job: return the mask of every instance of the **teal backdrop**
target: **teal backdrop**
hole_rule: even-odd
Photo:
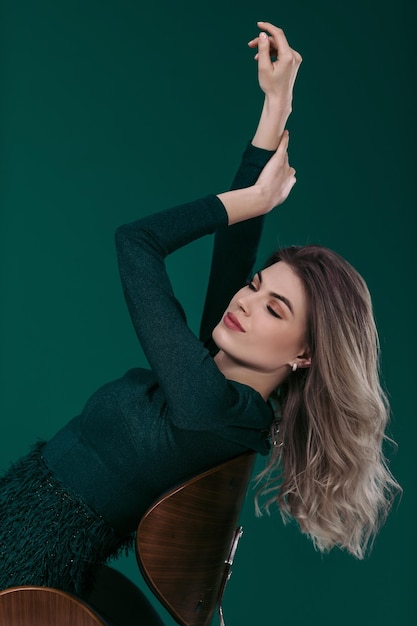
[[[260,253],[262,259],[279,244],[319,242],[346,256],[365,277],[371,289],[381,340],[383,377],[391,398],[393,414],[390,433],[400,446],[390,453],[392,469],[405,491],[376,540],[370,557],[361,562],[337,551],[322,557],[294,526],[284,527],[278,514],[260,519],[254,517],[252,494],[248,496],[243,513],[244,534],[224,604],[228,626],[268,624],[330,626],[408,626],[416,623],[416,425],[414,365],[416,351],[415,122],[416,101],[412,87],[416,14],[411,1],[353,0],[345,4],[329,0],[254,3],[247,0],[156,0],[152,3],[130,0],[3,0],[1,10],[1,180],[0,251],[1,469],[24,453],[36,439],[46,439],[78,412],[96,387],[145,362],[132,329],[118,281],[113,235],[117,225],[177,203],[227,188],[246,142],[253,134],[262,102],[256,76],[256,64],[246,42],[257,34],[257,19],[279,23],[304,59],[296,85],[293,113],[288,125],[291,133],[290,156],[299,180],[286,204],[269,217]],[[207,276],[211,245],[209,237],[175,254],[168,262],[174,286],[187,311],[191,327],[197,330]],[[133,557],[119,560],[116,566],[144,589]],[[174,623],[161,609],[168,626]]]

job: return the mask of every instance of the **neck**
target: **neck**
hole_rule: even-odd
[[[232,380],[249,386],[256,390],[266,402],[274,390],[281,384],[288,374],[288,368],[286,365],[272,373],[255,370],[247,367],[244,363],[240,363],[232,359],[224,352],[221,349],[214,358],[216,364],[219,369],[228,380]]]

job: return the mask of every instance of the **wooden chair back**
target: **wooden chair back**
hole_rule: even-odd
[[[10,588],[0,592],[0,626],[106,626],[106,622],[102,621],[87,605],[75,597],[62,591],[45,587],[24,586]]]
[[[172,490],[158,500],[146,513],[138,528],[136,543],[137,559],[145,579],[156,596],[177,622],[183,626],[208,626],[221,599],[228,578],[239,531],[238,520],[250,477],[256,453],[248,452],[203,473]]]

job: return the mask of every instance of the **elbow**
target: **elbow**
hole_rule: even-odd
[[[115,246],[116,244],[116,249],[119,249],[122,244],[126,241],[127,235],[127,229],[126,225],[122,225],[118,227],[117,227],[114,234]]]
[[[116,251],[119,260],[125,257],[128,253],[129,249],[133,246],[135,249],[138,247],[133,240],[131,230],[127,224],[119,226],[115,231],[114,236]],[[136,254],[138,252],[136,249]]]
[[[116,253],[118,263],[121,274],[124,272],[124,268],[128,265],[130,256],[131,256],[130,249],[131,247],[129,234],[128,229],[125,225],[121,225],[115,230],[114,237]]]

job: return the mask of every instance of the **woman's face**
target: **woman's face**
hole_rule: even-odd
[[[275,372],[280,383],[295,362],[300,367],[309,366],[308,349],[305,339],[306,335],[308,303],[302,282],[289,265],[281,261],[257,273],[250,284],[238,291],[232,299],[223,318],[213,331],[213,338],[220,350],[232,361],[256,372],[273,375]]]

